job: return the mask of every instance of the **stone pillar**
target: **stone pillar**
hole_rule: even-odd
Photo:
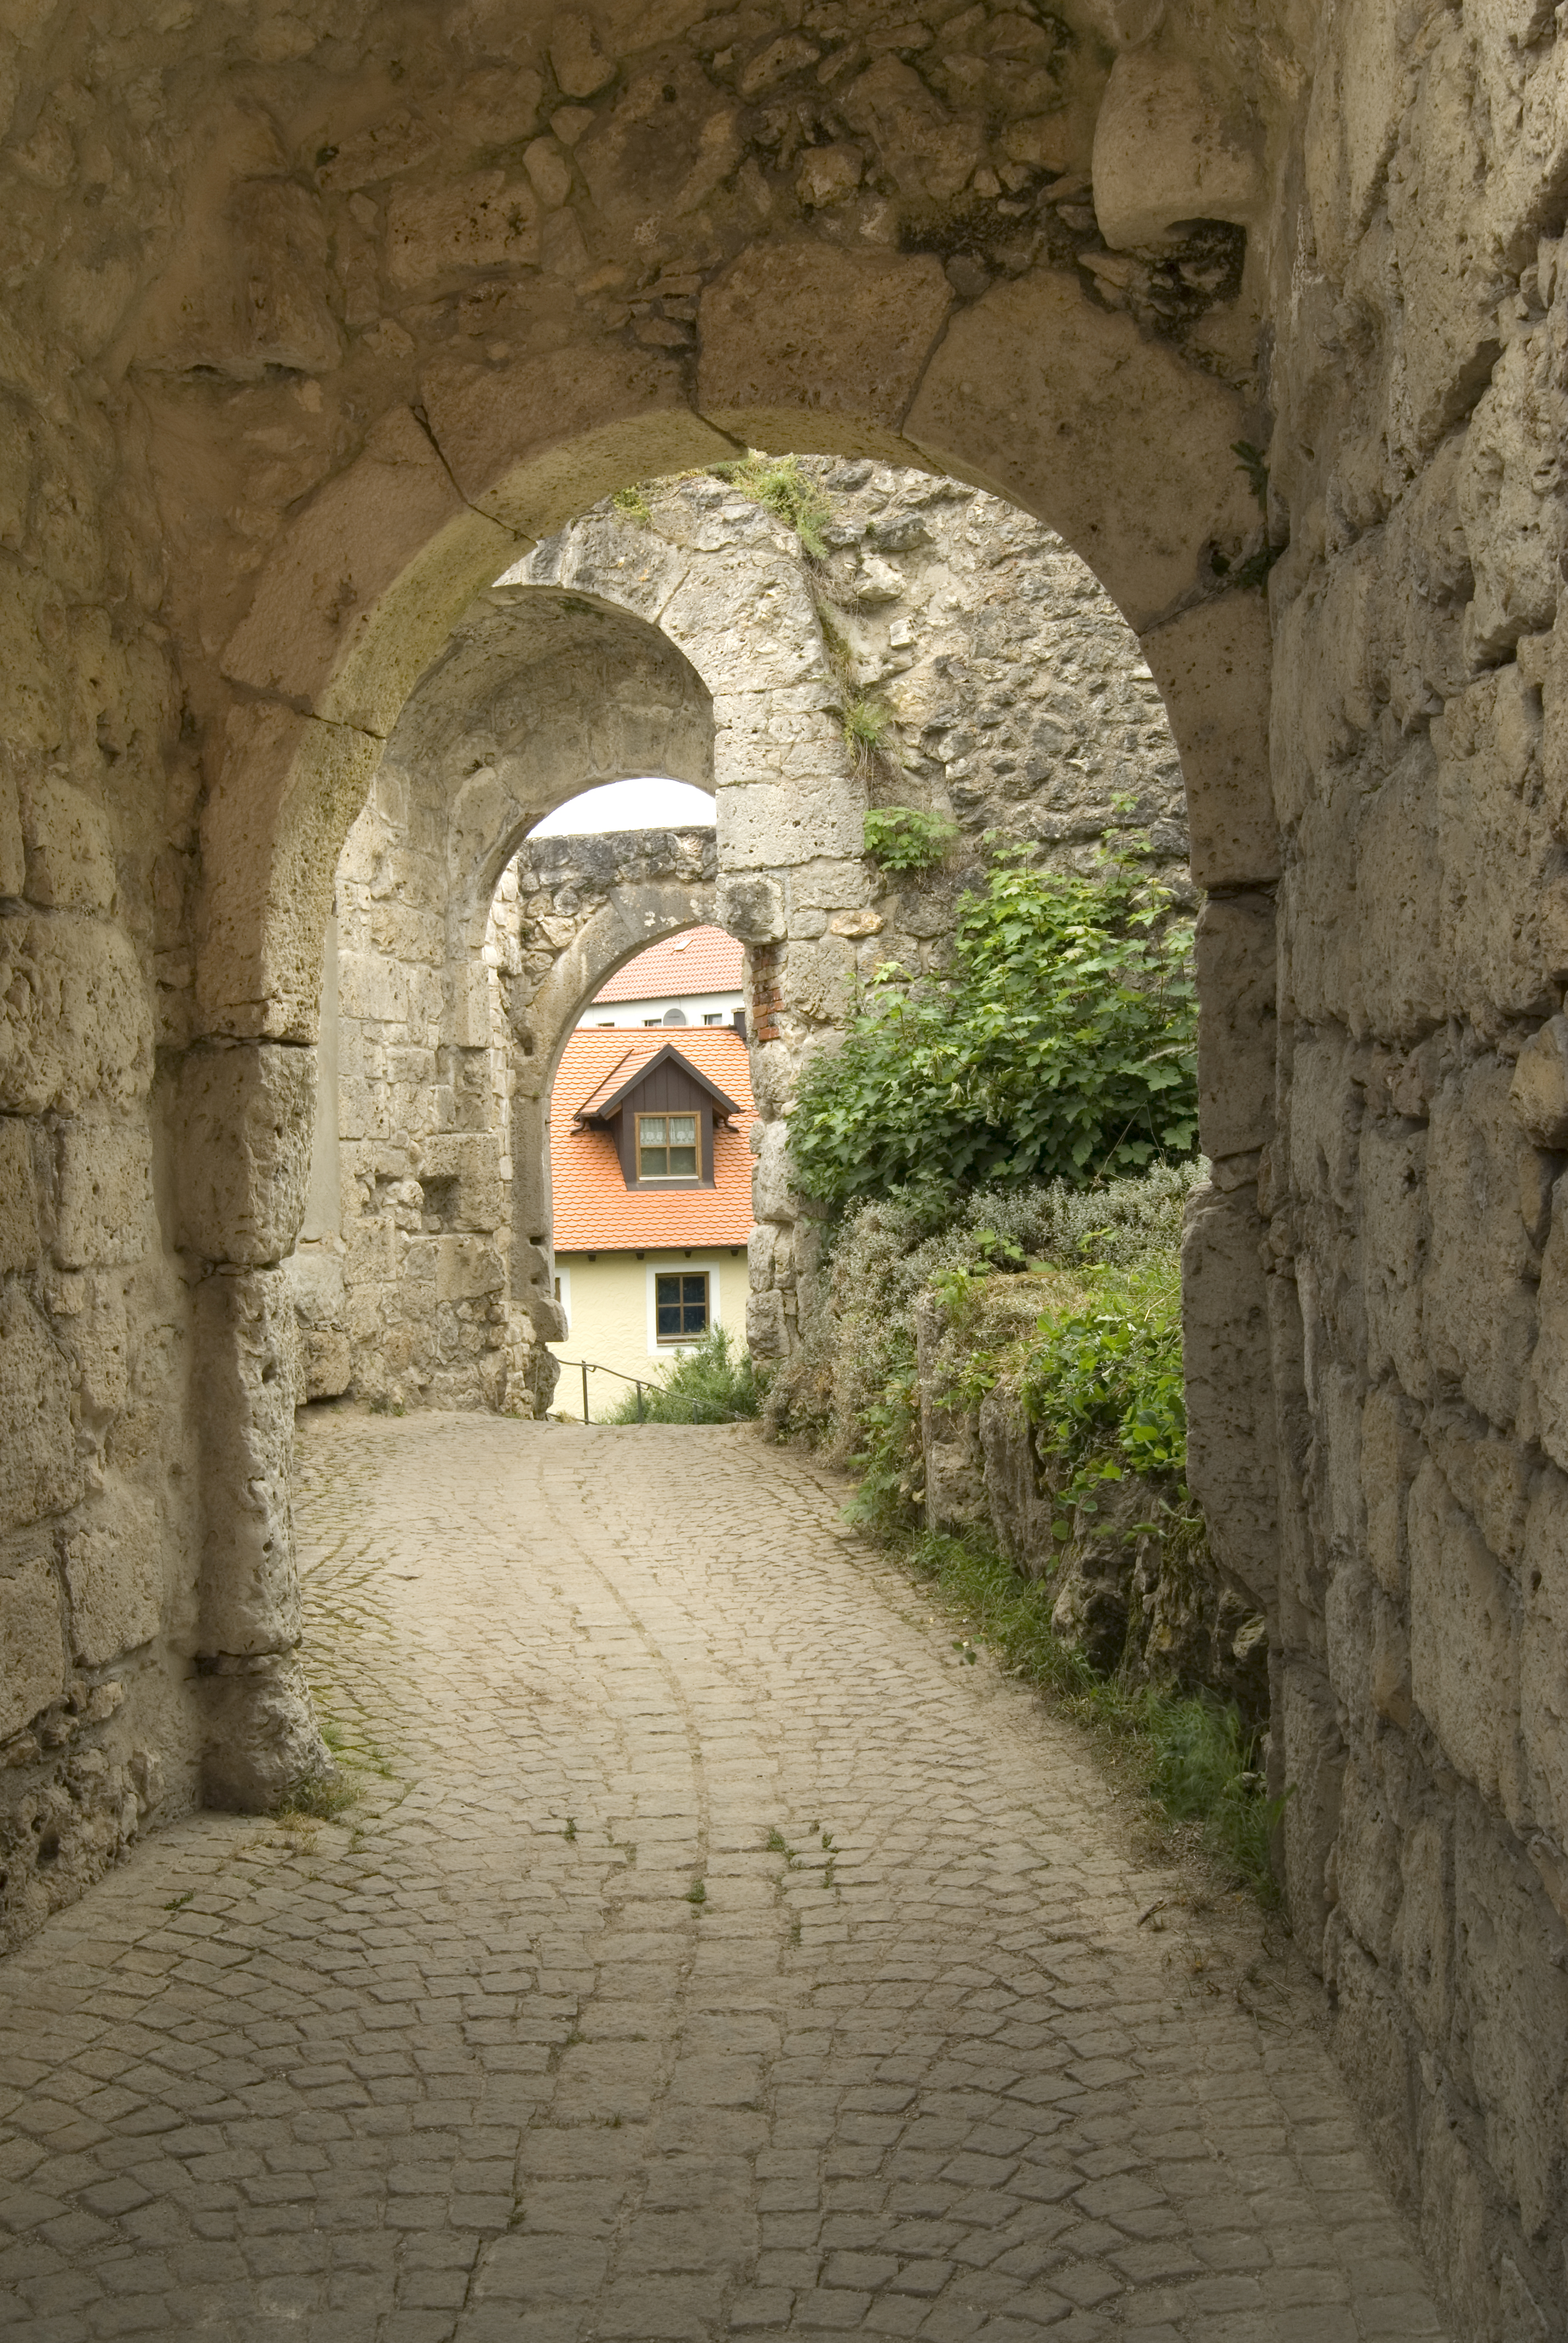
[[[203,1534],[196,1670],[208,1695],[203,1787],[208,1805],[238,1811],[267,1811],[297,1783],[329,1766],[299,1663],[300,1615],[289,1494],[295,1389],[293,1298],[281,1262],[292,1249],[305,1214],[315,1111],[317,1053],[313,1048],[255,1041],[204,1041],[186,1055],[180,1080],[180,1242],[195,1273],[196,1358],[194,1382],[201,1445]]]

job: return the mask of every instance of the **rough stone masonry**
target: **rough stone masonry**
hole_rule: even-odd
[[[1561,626],[1568,45],[1537,0],[1224,4],[1213,0],[1065,0],[1059,9],[842,0],[555,9],[538,0],[198,0],[153,9],[25,0],[0,23],[0,673],[5,680],[0,829],[0,1438],[10,1926],[89,1878],[139,1821],[195,1796],[259,1805],[323,1755],[301,1684],[287,1496],[293,1249],[306,1212],[324,941],[337,858],[405,703],[491,584],[614,488],[764,446],[929,470],[1010,498],[1084,558],[1139,637],[1181,753],[1201,916],[1205,1146],[1216,1172],[1190,1237],[1189,1359],[1195,1475],[1226,1562],[1266,1608],[1291,1905],[1391,2176],[1421,2218],[1466,2330],[1490,2338],[1562,2331],[1568,2054],[1568,1442],[1563,1433],[1563,876],[1568,670]],[[831,719],[804,695],[783,752],[816,773]],[[721,789],[750,757],[741,707],[712,739]],[[570,716],[523,659],[543,752]]]

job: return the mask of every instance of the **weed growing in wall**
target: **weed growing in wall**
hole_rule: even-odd
[[[802,469],[796,457],[770,458],[760,451],[749,450],[745,458],[710,467],[712,475],[735,487],[739,491],[770,511],[797,535],[806,554],[816,561],[824,559],[829,549],[823,532],[832,517],[832,504],[823,488]]]
[[[939,865],[950,841],[959,835],[959,826],[948,818],[916,809],[890,807],[869,811],[864,818],[865,853],[887,871],[900,874],[923,872]]]

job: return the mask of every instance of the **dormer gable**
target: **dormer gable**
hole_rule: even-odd
[[[594,1092],[575,1111],[577,1127],[605,1130],[613,1139],[627,1187],[669,1189],[712,1187],[714,1181],[713,1133],[739,1111],[737,1102],[690,1061],[672,1041],[649,1059],[628,1054],[618,1061]]]

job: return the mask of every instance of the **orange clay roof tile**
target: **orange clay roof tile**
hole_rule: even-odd
[[[563,1052],[551,1097],[550,1134],[554,1242],[557,1252],[655,1250],[745,1243],[753,1227],[749,1130],[756,1119],[746,1046],[731,1028],[687,1029],[675,1037],[668,1029],[578,1029],[572,1033]],[[714,1188],[669,1190],[627,1188],[611,1131],[577,1127],[573,1118],[591,1100],[622,1087],[639,1061],[650,1061],[672,1042],[693,1068],[738,1103],[732,1125],[714,1130]]]
[[[717,927],[700,927],[669,938],[647,949],[618,970],[595,998],[596,1003],[610,1003],[737,991],[742,989],[743,947]]]

